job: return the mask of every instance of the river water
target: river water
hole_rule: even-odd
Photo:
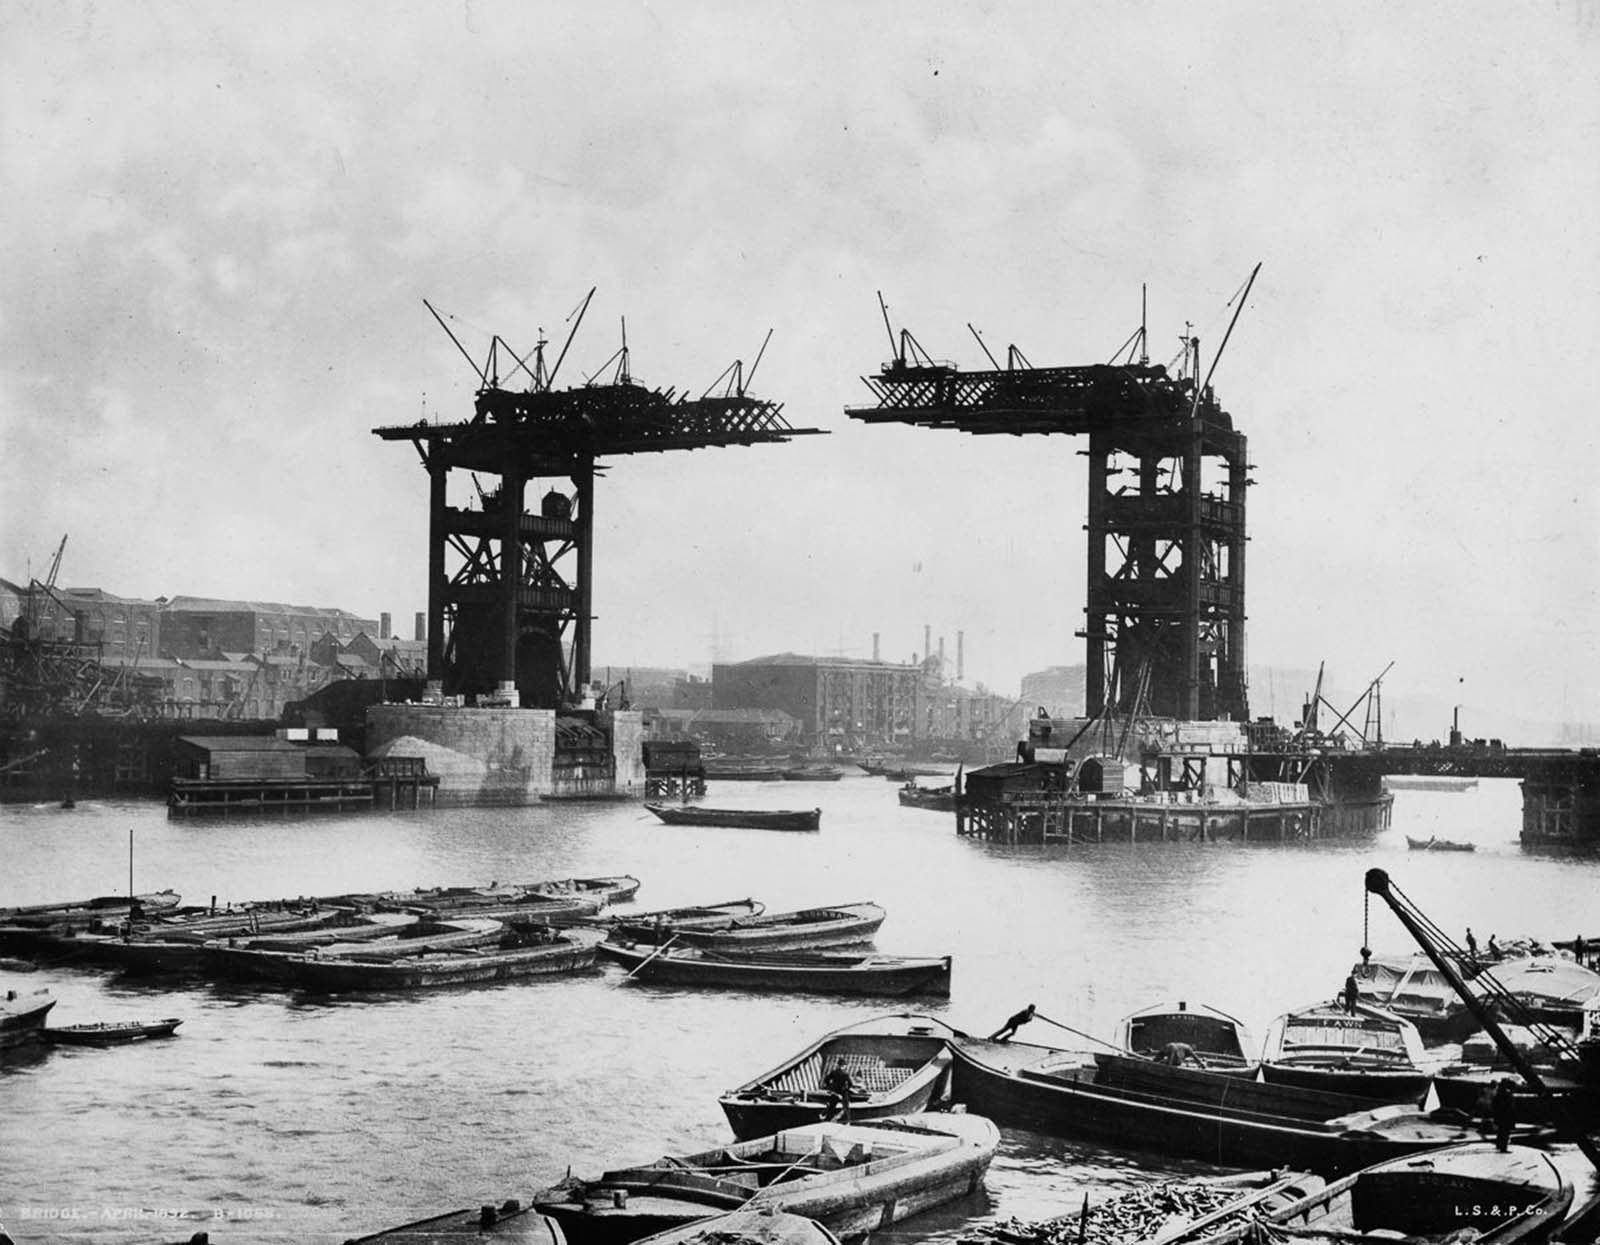
[[[623,873],[641,878],[640,909],[758,897],[770,911],[873,899],[889,911],[877,941],[883,951],[955,956],[952,998],[914,1006],[970,1031],[988,1032],[1028,1002],[1051,1020],[1107,1038],[1121,1015],[1179,997],[1223,1007],[1262,1032],[1275,1014],[1334,994],[1366,937],[1377,951],[1411,950],[1406,934],[1381,902],[1366,911],[1362,876],[1376,864],[1447,932],[1562,938],[1600,931],[1600,862],[1525,853],[1519,846],[1520,794],[1515,782],[1485,782],[1469,793],[1398,792],[1392,829],[1372,838],[1307,845],[1153,844],[1036,848],[998,847],[956,837],[952,815],[900,808],[892,782],[862,775],[829,784],[719,784],[707,802],[739,807],[823,807],[820,834],[662,826],[632,803],[219,820],[170,820],[160,804],[84,801],[76,809],[0,807],[0,907],[127,891],[130,850],[136,890],[177,889],[188,903]],[[628,983],[613,967],[570,978],[404,996],[326,997],[197,982],[150,984],[87,968],[0,974],[0,985],[55,992],[53,1023],[176,1016],[185,1022],[174,1040],[104,1050],[53,1048],[0,1068],[0,1223],[17,1241],[178,1242],[203,1229],[213,1242],[333,1242],[420,1216],[527,1195],[562,1176],[702,1147],[729,1137],[716,1097],[826,1031],[900,1005],[809,996],[680,991]],[[1008,1132],[982,1194],[897,1227],[904,1241],[953,1240],[972,1220],[1063,1214],[1135,1182],[1211,1170],[1197,1164]],[[1474,840],[1476,853],[1408,853],[1405,835]],[[1041,1019],[1022,1035],[1048,1044],[1082,1045]]]

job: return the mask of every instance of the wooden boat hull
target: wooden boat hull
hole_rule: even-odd
[[[466,948],[458,951],[415,955],[402,959],[372,961],[225,947],[208,948],[219,971],[235,978],[268,980],[294,988],[317,992],[405,991],[450,986],[484,984],[533,976],[574,972],[594,965],[596,940],[565,937],[543,945],[505,949]]]
[[[609,926],[630,941],[640,941],[629,930],[652,930],[657,926],[683,930],[712,930],[728,928],[735,920],[761,915],[765,910],[765,904],[749,898],[712,905],[691,906],[647,912],[603,915],[587,918],[583,924]]]
[[[57,1002],[46,990],[41,989],[25,995],[9,990],[0,1002],[0,1049],[25,1045],[39,1039],[45,1026],[47,1015]]]
[[[404,1245],[470,1245],[487,1238],[509,1245],[566,1245],[566,1239],[558,1223],[516,1199],[511,1199],[501,1205],[457,1210],[355,1238],[347,1238],[345,1245],[370,1245],[377,1242],[398,1242]]]
[[[631,980],[653,984],[864,995],[893,996],[921,994],[950,995],[951,957],[900,957],[871,954],[820,953],[808,954],[775,952],[727,953],[644,944],[607,942],[597,948],[600,955],[629,969]]]
[[[842,1058],[861,1092],[851,1097],[850,1112],[852,1120],[882,1119],[925,1111],[942,1104],[948,1096],[951,1059],[947,1040],[954,1032],[941,1022],[926,1016],[904,1014],[874,1018],[824,1035],[784,1061],[723,1095],[719,1102],[736,1138],[751,1139],[822,1121],[837,1110],[837,1099],[820,1085],[827,1071]]]
[[[942,812],[954,812],[956,807],[956,797],[952,789],[932,789],[926,790],[904,786],[898,793],[898,801],[902,806]]]
[[[996,1120],[1058,1136],[1091,1138],[1122,1146],[1190,1156],[1218,1164],[1248,1167],[1286,1165],[1328,1175],[1342,1174],[1385,1159],[1443,1145],[1482,1138],[1482,1132],[1454,1120],[1434,1120],[1395,1106],[1319,1122],[1209,1105],[1095,1085],[1092,1066],[1078,1077],[1044,1071],[1065,1052],[1018,1043],[960,1039],[952,1042],[955,1099]]]
[[[1463,1238],[1494,1245],[1529,1245],[1549,1239],[1573,1202],[1573,1189],[1545,1154],[1518,1145],[1499,1153],[1491,1143],[1462,1144],[1369,1166],[1266,1216],[1261,1228],[1241,1227],[1207,1240],[1213,1242],[1243,1241],[1253,1230],[1274,1237],[1273,1227],[1323,1238],[1437,1240]]]
[[[761,810],[706,808],[690,805],[679,806],[648,803],[644,807],[665,824],[687,826],[741,828],[806,832],[819,830],[821,810]]]
[[[1310,1121],[1320,1121],[1369,1109],[1374,1104],[1367,1098],[1310,1088],[1276,1084],[1233,1073],[1167,1065],[1159,1062],[1119,1055],[1095,1054],[1095,1085],[1109,1088],[1129,1090],[1175,1100]],[[1410,1101],[1419,1106],[1425,1095],[1425,1088]]]
[[[48,1028],[43,1031],[45,1039],[53,1044],[102,1046],[124,1044],[172,1036],[182,1021],[175,1017],[154,1022],[101,1023]]]
[[[875,904],[865,903],[762,916],[734,922],[728,929],[715,931],[667,931],[668,935],[676,933],[679,941],[688,945],[719,951],[796,950],[833,946],[843,946],[870,941],[886,917],[884,909]]]
[[[803,1216],[768,1210],[734,1212],[671,1229],[642,1239],[637,1245],[839,1245],[839,1237],[823,1225]]]
[[[1189,1005],[1185,1000],[1143,1008],[1119,1021],[1112,1043],[1132,1056],[1153,1059],[1160,1057],[1176,1042],[1188,1047],[1204,1069],[1254,1077],[1259,1066],[1255,1054],[1259,1047],[1243,1023],[1234,1017],[1206,1004]]]
[[[1393,1072],[1376,1069],[1345,1068],[1276,1063],[1262,1065],[1262,1077],[1269,1084],[1290,1086],[1359,1098],[1371,1103],[1417,1102],[1426,1092],[1433,1078],[1429,1073],[1419,1071]]]
[[[538,1196],[537,1209],[556,1218],[572,1245],[624,1245],[695,1222],[725,1210],[771,1208],[813,1219],[842,1239],[863,1235],[978,1190],[999,1141],[999,1131],[987,1120],[971,1115],[922,1115],[852,1124],[823,1123],[648,1167],[607,1173],[595,1182],[571,1181]],[[835,1169],[743,1188],[733,1180],[705,1175],[702,1166],[733,1159],[717,1171],[748,1168],[740,1156],[758,1150],[792,1160],[758,1164],[762,1169],[785,1168],[792,1176],[819,1147],[835,1156],[853,1152],[858,1156]]]
[[[1475,852],[1475,844],[1469,843],[1435,839],[1424,840],[1406,836],[1409,850],[1449,852]]]

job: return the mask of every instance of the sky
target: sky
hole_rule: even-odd
[[[0,576],[42,575],[65,534],[60,583],[142,598],[185,594],[332,606],[405,620],[426,607],[426,478],[411,447],[371,435],[381,425],[470,417],[476,377],[422,302],[429,300],[479,361],[495,332],[525,353],[542,332],[562,342],[587,291],[597,290],[557,383],[580,383],[614,356],[624,318],[635,380],[700,393],[774,330],[750,392],[782,403],[790,423],[831,433],[789,444],[617,459],[596,489],[595,660],[667,667],[798,651],[901,659],[964,632],[967,681],[1014,693],[1023,672],[1083,660],[1085,445],[1065,437],[985,438],[846,419],[890,349],[877,295],[933,356],[987,368],[969,323],[997,355],[1012,342],[1037,366],[1106,362],[1137,326],[1147,285],[1152,358],[1167,363],[1190,324],[1210,356],[1253,265],[1263,265],[1212,383],[1250,445],[1249,664],[1328,670],[1330,687],[1353,695],[1392,661],[1384,695],[1459,706],[1468,734],[1502,734],[1512,721],[1600,721],[1600,515],[1591,355],[1600,332],[1600,2],[1302,5],[1264,3],[390,3],[0,3],[0,229]],[[1449,723],[1399,723],[1429,737]]]

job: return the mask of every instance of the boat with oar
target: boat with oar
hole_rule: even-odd
[[[1547,1155],[1519,1144],[1501,1152],[1492,1144],[1476,1141],[1376,1163],[1244,1223],[1191,1230],[1161,1238],[1160,1245],[1221,1245],[1249,1241],[1335,1241],[1351,1245],[1388,1242],[1469,1241],[1476,1245],[1531,1245],[1548,1240],[1570,1209],[1575,1190]]]
[[[768,1208],[733,1212],[698,1221],[644,1238],[637,1245],[839,1245],[839,1237],[816,1220]]]
[[[1113,1036],[1113,1045],[1130,1056],[1253,1078],[1259,1067],[1256,1042],[1242,1021],[1207,1004],[1190,1005],[1186,1000],[1149,1006],[1120,1019]]]
[[[24,1045],[38,1039],[45,1025],[47,1015],[57,1002],[46,987],[27,993],[22,993],[9,988],[0,1000],[0,1049]]]
[[[644,807],[665,824],[681,826],[743,828],[783,831],[817,831],[820,827],[821,808],[805,810],[709,808],[695,805],[673,805],[647,802]]]
[[[676,929],[665,925],[660,928],[662,938],[676,938],[679,943],[720,951],[795,950],[847,945],[869,942],[885,919],[886,911],[877,904],[867,902],[837,905],[736,919],[727,928],[719,930]]]
[[[1407,1104],[1388,1105],[1317,1121],[1226,1105],[1189,1101],[1167,1094],[1120,1088],[1098,1082],[1098,1066],[1078,1053],[1028,1044],[959,1037],[952,1041],[954,1099],[997,1121],[1063,1137],[1084,1137],[1126,1147],[1152,1149],[1232,1166],[1283,1165],[1327,1175],[1341,1174],[1393,1157],[1460,1142],[1482,1140],[1484,1133],[1458,1112],[1425,1113]],[[1547,1129],[1523,1128],[1518,1137],[1544,1139],[1554,1135]],[[1228,1078],[1235,1088],[1252,1084],[1240,1078]]]
[[[488,1204],[475,1209],[464,1208],[346,1240],[344,1245],[370,1245],[377,1242],[398,1242],[402,1245],[470,1245],[486,1238],[512,1245],[567,1245],[558,1223],[513,1197],[498,1205]]]
[[[1261,1072],[1264,1080],[1389,1101],[1413,1100],[1426,1091],[1434,1069],[1416,1028],[1409,1021],[1384,1009],[1357,1001],[1352,1008],[1338,1001],[1314,1004],[1280,1015],[1268,1027],[1262,1047]]]
[[[625,942],[609,939],[598,947],[599,955],[629,970],[629,980],[653,984],[841,994],[896,996],[923,994],[949,996],[952,958],[885,955],[874,951],[723,951],[691,946]]]
[[[716,904],[688,906],[641,912],[603,913],[582,919],[581,924],[607,927],[615,930],[625,939],[638,941],[630,931],[637,930],[653,931],[659,926],[668,926],[680,930],[698,929],[707,930],[726,929],[734,920],[761,915],[765,910],[765,904],[750,898]]]
[[[1474,852],[1476,845],[1470,842],[1441,839],[1434,836],[1424,840],[1407,835],[1407,842],[1409,850],[1443,852]]]
[[[53,1044],[99,1046],[119,1045],[172,1036],[182,1021],[178,1018],[165,1018],[157,1021],[129,1020],[87,1023],[56,1027],[46,1027],[43,1031],[44,1040]]]
[[[776,1134],[610,1171],[593,1180],[571,1178],[536,1196],[536,1209],[557,1219],[572,1245],[625,1245],[723,1212],[770,1208],[813,1219],[843,1239],[882,1229],[927,1209],[977,1191],[999,1142],[999,1131],[989,1120],[967,1114],[921,1114],[858,1122],[828,1121],[786,1129]]]
[[[593,966],[599,931],[538,925],[504,928],[494,943],[468,942],[445,949],[433,947],[427,938],[416,938],[407,952],[399,955],[386,946],[371,954],[367,944],[340,948],[321,948],[301,953],[217,947],[215,954],[227,975],[274,981],[296,989],[318,992],[402,991],[461,985],[475,985],[542,975],[570,973]]]
[[[796,1126],[820,1122],[839,1112],[839,1096],[822,1085],[829,1072],[841,1064],[850,1076],[849,1105],[851,1119],[859,1121],[918,1113],[942,1105],[948,1097],[951,1059],[947,1041],[955,1032],[935,1018],[911,1014],[896,1014],[872,1018],[823,1035],[780,1063],[721,1096],[720,1104],[736,1137],[743,1139],[763,1136]]]

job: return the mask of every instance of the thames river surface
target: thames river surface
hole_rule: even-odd
[[[1600,863],[1525,852],[1519,847],[1520,791],[1514,782],[1487,782],[1467,793],[1398,792],[1391,830],[1375,837],[1308,845],[1154,844],[1009,849],[957,838],[952,815],[900,808],[892,782],[856,775],[833,784],[716,783],[712,805],[823,808],[820,834],[662,826],[637,805],[612,803],[219,821],[171,820],[158,803],[112,802],[0,809],[0,907],[128,891],[130,844],[135,890],[177,889],[188,903],[613,874],[639,877],[639,909],[758,897],[770,911],[872,899],[889,911],[876,943],[887,952],[953,954],[953,997],[911,1004],[968,1031],[988,1032],[1028,1002],[1051,1020],[1106,1038],[1125,1013],[1175,998],[1218,1005],[1262,1032],[1275,1014],[1335,994],[1364,940],[1380,952],[1412,949],[1405,931],[1376,899],[1365,932],[1364,871],[1378,865],[1446,932],[1563,938],[1600,931]],[[829,1030],[903,1005],[808,996],[684,991],[635,985],[609,966],[575,977],[400,996],[325,996],[194,982],[149,984],[98,970],[45,967],[31,974],[0,973],[4,986],[55,992],[55,1025],[118,1018],[182,1017],[177,1038],[113,1049],[50,1048],[0,1067],[0,1224],[18,1241],[177,1242],[205,1230],[213,1242],[332,1242],[441,1211],[527,1196],[571,1170],[584,1174],[728,1139],[717,1096]],[[972,1221],[1061,1214],[1132,1184],[1212,1168],[1008,1130],[983,1193],[895,1228],[901,1241],[952,1240]],[[1473,840],[1474,853],[1408,853],[1405,835]],[[1083,1045],[1042,1019],[1022,1035],[1047,1044]]]

